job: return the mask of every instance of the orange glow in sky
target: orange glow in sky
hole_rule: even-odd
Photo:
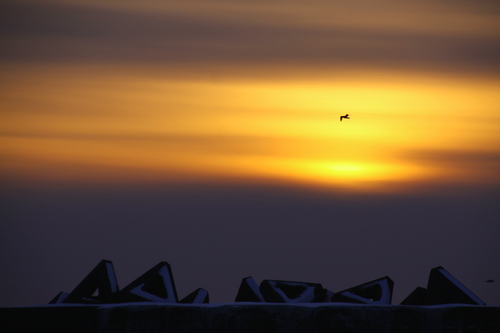
[[[496,166],[474,158],[498,154],[500,147],[500,85],[495,80],[425,75],[414,73],[378,73],[372,71],[345,73],[327,79],[323,76],[290,79],[220,78],[215,80],[154,75],[139,71],[123,77],[112,69],[33,66],[29,68],[5,69],[0,95],[2,144],[0,148],[2,173],[14,179],[82,182],[168,181],[217,178],[264,179],[304,183],[311,185],[383,190],[384,182],[408,183],[450,178],[468,182],[499,182]],[[338,116],[349,113],[352,119],[340,122]]]
[[[483,184],[500,183],[500,86],[498,46],[500,5],[494,2],[377,1],[358,0],[346,2],[310,1],[200,1],[133,1],[95,0],[47,1],[19,0],[2,6],[2,53],[0,59],[0,170],[2,179],[10,183],[25,182],[132,182],[257,180],[382,191],[389,184],[412,184],[441,182]],[[351,119],[339,122],[340,115],[351,114]]]

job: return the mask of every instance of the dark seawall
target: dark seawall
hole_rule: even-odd
[[[500,306],[459,305],[419,306],[349,304],[330,303],[304,304],[300,305],[265,303],[195,304],[135,303],[126,303],[117,305],[88,305],[58,304],[41,306],[0,308],[0,332],[83,332],[190,332],[216,333],[309,332],[380,332],[415,332],[422,333],[447,332],[500,333]]]

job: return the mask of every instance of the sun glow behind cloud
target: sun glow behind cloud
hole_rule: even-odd
[[[499,153],[499,85],[496,81],[475,79],[473,87],[470,79],[416,75],[409,73],[380,73],[372,72],[332,73],[331,78],[309,76],[292,79],[243,77],[222,77],[215,79],[182,77],[137,71],[122,75],[120,70],[53,66],[49,68],[36,67],[5,70],[7,80],[2,81],[1,93],[2,172],[7,178],[75,182],[149,182],[224,179],[265,179],[269,181],[296,182],[317,186],[383,190],[385,182],[408,183],[451,177],[465,180],[498,182],[494,157],[487,168],[473,170],[453,167],[427,155],[441,151],[458,153],[471,151],[493,155]],[[350,113],[352,119],[340,122],[339,115]]]

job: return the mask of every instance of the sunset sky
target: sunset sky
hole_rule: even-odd
[[[426,269],[441,265],[476,284],[480,298],[500,305],[499,288],[481,284],[495,274],[500,284],[500,243],[499,210],[500,192],[500,2],[484,0],[436,1],[371,1],[275,0],[209,1],[47,0],[43,1],[0,1],[0,179],[6,204],[1,224],[1,261],[13,274],[1,276],[5,285],[26,273],[19,261],[50,267],[69,264],[73,257],[83,256],[85,265],[71,268],[71,278],[54,276],[37,296],[24,295],[21,301],[4,289],[5,305],[46,302],[59,291],[49,288],[73,288],[100,259],[108,259],[125,266],[134,250],[122,240],[137,236],[138,231],[130,224],[141,223],[153,234],[165,232],[189,243],[190,232],[203,229],[215,244],[233,238],[223,249],[243,254],[247,252],[232,243],[241,237],[244,244],[261,243],[248,265],[256,270],[228,269],[236,287],[219,286],[214,301],[230,301],[241,278],[254,274],[264,278],[294,279],[293,269],[285,262],[281,271],[266,270],[256,262],[266,262],[269,251],[291,247],[298,261],[295,244],[287,240],[246,239],[243,230],[270,225],[256,220],[273,210],[291,218],[290,207],[305,205],[303,217],[312,221],[296,221],[294,239],[311,223],[319,232],[336,234],[339,228],[323,224],[330,212],[329,201],[348,212],[367,209],[357,218],[380,222],[391,216],[394,220],[375,232],[376,237],[397,237],[399,246],[407,245],[400,234],[391,236],[396,222],[414,221],[400,230],[410,241],[413,231],[434,225],[436,216],[455,216],[462,221],[453,242],[447,236],[455,221],[443,221],[435,238],[414,240],[415,253],[386,266],[408,281],[413,260]],[[134,263],[124,276],[132,278],[156,264],[150,258],[177,262],[179,267],[194,265],[195,252],[179,246],[152,250],[146,245],[149,235],[136,245],[149,249],[134,255]],[[98,230],[119,229],[112,251],[107,248],[97,249],[85,257],[81,247],[58,240],[71,236],[78,242],[76,219],[86,224],[83,211],[95,218],[85,229],[93,243],[105,240]],[[164,205],[171,208],[183,204],[208,213],[198,218],[180,208],[167,227],[157,223]],[[138,204],[126,226],[111,217],[125,203]],[[340,279],[364,282],[379,277],[377,269],[368,269],[358,276],[339,264],[348,273]],[[359,243],[352,252],[347,243],[357,243],[355,233],[367,227],[360,221],[347,232],[345,253],[364,251]],[[208,254],[221,257],[211,263],[224,276],[224,251],[204,243]],[[332,248],[316,249],[313,238],[301,243],[306,254],[331,256]],[[240,229],[229,220],[248,213],[249,200],[260,213],[245,217]],[[325,283],[335,275],[317,270],[316,275],[296,276]],[[48,243],[68,254],[52,263]],[[38,259],[21,249],[24,238],[30,239]],[[203,224],[218,218],[226,231],[214,230]],[[448,254],[439,263],[428,259],[444,249]],[[464,265],[452,258],[470,252],[471,259]],[[418,285],[404,285],[398,301]],[[286,228],[288,222],[278,219],[270,229]],[[391,205],[400,202],[401,213],[394,216]],[[371,215],[374,201],[381,203],[377,215]],[[427,270],[418,281],[425,288]],[[433,244],[442,237],[452,243]],[[340,115],[349,114],[350,119],[339,122]],[[339,223],[351,221],[346,215],[338,219]],[[381,248],[381,257],[394,252]],[[229,202],[234,204],[230,214],[225,211]],[[472,229],[475,241],[468,244]]]

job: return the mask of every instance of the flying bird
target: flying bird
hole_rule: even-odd
[[[349,114],[347,114],[343,116],[340,116],[340,121],[343,121],[341,120],[345,118],[346,119],[350,119],[349,116]]]
[[[496,282],[492,279],[487,280],[484,282],[488,283],[491,283]]]

